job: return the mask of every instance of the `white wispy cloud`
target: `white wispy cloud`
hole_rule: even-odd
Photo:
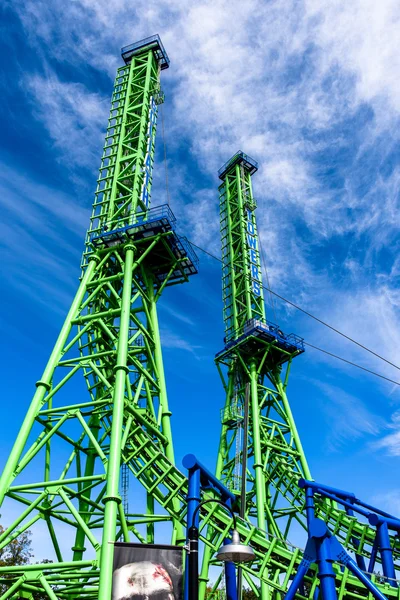
[[[317,0],[306,0],[305,7],[310,19],[318,23],[314,30],[315,41],[325,49],[325,60],[328,64],[336,61],[350,72],[355,73],[357,99],[373,102],[376,108],[383,109],[382,100],[389,104],[384,111],[387,115],[387,109],[400,110],[400,92],[397,84],[400,61],[396,48],[396,41],[399,31],[399,4],[394,0],[387,0],[377,3],[372,0],[356,0],[350,3],[334,0],[322,6]]]
[[[350,2],[335,0],[324,6],[315,0],[265,3],[218,0],[214,2],[184,3],[168,0],[153,5],[140,0],[133,9],[120,0],[79,0],[58,11],[56,4],[27,0],[16,8],[34,46],[40,49],[45,74],[29,74],[24,81],[34,101],[34,114],[41,119],[61,156],[72,166],[84,163],[96,169],[109,100],[81,83],[83,64],[110,74],[110,84],[118,63],[118,47],[158,31],[171,58],[171,69],[163,74],[164,83],[174,90],[168,99],[170,114],[166,124],[170,150],[177,152],[184,141],[191,151],[191,158],[212,183],[199,187],[186,165],[172,169],[173,203],[191,239],[215,253],[219,253],[218,210],[215,171],[240,147],[260,161],[260,170],[254,178],[254,192],[259,204],[258,217],[272,287],[293,297],[322,316],[373,347],[383,347],[387,356],[397,360],[392,343],[399,331],[397,311],[376,254],[396,239],[400,175],[396,169],[387,177],[363,167],[368,154],[375,151],[380,162],[397,142],[396,127],[399,117],[397,32],[400,9],[394,0],[377,3],[372,0]],[[348,279],[339,292],[335,275],[335,261],[326,256],[326,244],[347,237],[348,253],[343,259]],[[50,59],[76,66],[76,81],[63,81],[50,65]],[[326,168],[338,169],[341,185],[330,188],[330,174],[323,175]],[[370,109],[355,131],[350,127],[367,104]],[[349,162],[342,165],[339,156],[354,145]],[[336,149],[335,157],[319,158]],[[371,331],[365,331],[364,321],[371,323]]]
[[[168,142],[172,204],[191,239],[215,253],[220,252],[216,171],[239,147],[261,162],[254,179],[254,193],[259,205],[258,219],[272,287],[400,365],[397,341],[400,333],[397,253],[391,251],[382,260],[380,252],[395,248],[398,226],[400,169],[380,170],[398,143],[400,97],[397,84],[399,65],[397,44],[400,10],[397,1],[335,0],[324,5],[316,0],[262,2],[258,0],[247,2],[221,0],[183,3],[177,0],[162,0],[156,4],[139,0],[133,7],[120,0],[78,0],[59,9],[55,2],[26,0],[15,7],[34,47],[42,58],[43,72],[24,75],[23,84],[32,98],[32,112],[45,126],[57,152],[72,171],[83,163],[95,171],[108,109],[108,97],[84,82],[84,67],[109,73],[110,84],[119,61],[119,47],[158,31],[171,58],[171,68],[161,76],[169,91],[166,130]],[[394,369],[311,324],[306,333],[336,352],[396,379]],[[375,436],[369,415],[360,408],[357,431],[347,433],[355,436],[360,430]],[[185,349],[189,342],[166,333],[163,341],[166,346]],[[74,66],[74,80],[63,80],[53,64]],[[180,151],[183,145],[191,151],[182,165]],[[161,191],[161,175],[155,176]],[[196,165],[196,176],[189,165]],[[331,185],[333,172],[337,183]]]
[[[397,344],[398,332],[400,328],[400,298],[395,290],[386,285],[366,286],[359,290],[345,288],[341,289],[338,284],[336,289],[326,287],[321,295],[325,307],[328,303],[329,292],[333,300],[329,310],[329,320],[330,324],[399,367],[400,367],[400,352]],[[313,333],[313,339],[334,352],[365,367],[377,372],[396,381],[400,381],[400,370],[390,365],[334,333],[316,324]],[[389,411],[392,403],[398,401],[400,392],[399,386],[382,383],[382,398],[379,406]],[[352,374],[354,378],[368,376],[336,361],[335,366],[340,371],[345,371]],[[331,362],[329,358],[322,355],[316,355],[315,359]],[[324,316],[322,312],[318,312],[319,316]]]
[[[182,6],[181,2],[165,1],[153,6],[138,1],[135,13],[119,1],[110,2],[78,1],[61,13],[44,4],[26,0],[20,15],[31,35],[46,44],[49,55],[75,63],[81,60],[102,69],[110,54],[110,28],[103,28],[104,21],[117,25],[114,45],[126,43],[132,34],[132,18],[137,38],[151,30],[159,30],[172,59],[171,73],[165,73],[177,86],[173,99],[174,105],[175,139],[190,138],[192,153],[207,172],[214,174],[217,167],[240,146],[250,153],[256,154],[262,164],[261,184],[281,204],[297,204],[318,236],[327,225],[343,223],[343,213],[332,205],[332,194],[322,190],[310,161],[314,154],[332,140],[304,140],[304,128],[316,132],[330,128],[346,117],[351,117],[362,102],[369,101],[378,104],[395,91],[387,83],[396,63],[397,49],[382,33],[394,27],[395,2],[387,2],[385,7],[376,7],[372,2],[348,4],[341,0],[323,8],[315,2],[296,3],[228,2],[224,0]],[[82,138],[84,134],[79,131],[83,122],[95,128],[103,118],[95,95],[84,91],[80,84],[60,81],[56,76],[32,78],[30,85],[43,107],[43,115],[53,139],[61,139],[63,129],[70,126]],[[379,59],[381,77],[376,77],[374,67],[376,42],[385,37],[384,58]],[[354,92],[362,79],[375,82],[375,93]],[[64,115],[62,124],[47,117],[46,110]],[[61,20],[74,26],[73,31],[79,43],[73,42],[70,26],[59,28]],[[62,152],[73,150],[76,144],[66,142]],[[205,213],[211,223],[209,208],[198,207],[200,214]],[[339,208],[349,206],[350,199],[345,197]],[[374,26],[365,27],[372,13]],[[329,203],[331,211],[327,221],[326,208]]]
[[[327,441],[329,448],[333,451],[338,450],[341,446],[354,443],[365,437],[377,436],[385,426],[385,422],[380,416],[368,409],[364,402],[352,394],[349,394],[339,387],[319,380],[316,384],[328,401],[324,400],[322,408],[329,422],[329,433]]]
[[[3,279],[13,288],[42,304],[52,311],[64,314],[77,282],[79,261],[83,246],[83,238],[89,210],[83,208],[71,197],[59,191],[33,181],[5,164],[0,165],[0,204],[2,211],[2,221],[0,225],[0,242],[3,252],[1,267]]]
[[[190,343],[187,339],[180,336],[165,327],[161,327],[160,332],[161,341],[164,348],[182,350],[188,352],[192,354],[197,358],[199,358],[196,351],[201,348],[201,346]]]
[[[392,414],[391,421],[388,427],[393,432],[384,436],[380,439],[373,443],[373,448],[376,450],[381,450],[385,451],[388,455],[393,456],[400,456],[400,411],[397,411]]]
[[[191,318],[181,310],[172,306],[166,302],[161,302],[159,306],[161,310],[165,311],[174,318],[190,326],[195,326],[195,323],[192,318]]]
[[[372,504],[387,512],[388,512],[398,518],[400,514],[400,489],[391,489],[389,491],[374,495],[371,500]]]
[[[90,91],[78,82],[62,81],[58,78],[56,73],[51,72],[43,76],[38,74],[27,76],[24,80],[24,89],[29,96],[32,106],[33,113],[43,124],[47,130],[60,156],[74,166],[92,166],[94,160],[97,160],[101,150],[109,111],[109,99]]]

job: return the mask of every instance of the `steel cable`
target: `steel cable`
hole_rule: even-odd
[[[289,300],[275,292],[266,286],[262,285],[263,289],[264,289],[301,312],[325,326],[341,336],[355,344],[376,357],[397,369],[400,370],[400,367],[380,355],[344,333],[335,328]],[[383,375],[371,370],[330,352],[306,342],[303,342],[308,346],[325,354],[342,361],[350,365],[358,368],[387,381],[400,386],[400,383],[389,378]],[[212,258],[222,263],[222,260],[213,254],[203,248],[192,242],[190,242],[193,246]]]

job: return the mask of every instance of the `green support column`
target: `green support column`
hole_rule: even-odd
[[[257,367],[255,361],[251,361],[250,366],[250,401],[251,419],[253,446],[253,452],[254,458],[253,467],[255,475],[255,488],[257,501],[256,505],[257,517],[257,526],[263,530],[267,530],[265,514],[265,500],[266,484],[264,474],[264,466],[262,458],[261,437],[261,419],[258,395],[258,384]]]
[[[161,427],[167,441],[164,449],[166,457],[174,464],[175,460],[172,440],[171,417],[171,412],[169,409],[166,383],[162,353],[162,347],[160,335],[156,305],[156,299],[154,293],[154,282],[148,286],[149,294],[149,301],[150,315],[152,330],[155,342],[155,351],[154,355],[160,388],[159,394],[161,422]],[[174,529],[172,539],[172,543],[176,543],[178,539],[182,544],[185,540],[184,530],[181,523],[176,519],[174,519]],[[178,511],[178,502],[174,500],[175,509]]]
[[[281,378],[281,375],[294,357],[303,351],[302,341],[297,345],[284,344],[279,327],[267,321],[264,302],[260,254],[251,177],[257,170],[257,163],[239,151],[220,171],[220,204],[222,251],[223,312],[225,327],[225,348],[216,355],[216,362],[223,379],[226,396],[216,470],[216,474],[228,488],[240,497],[244,488],[246,495],[245,515],[254,522],[264,535],[270,534],[285,539],[294,524],[298,525],[298,516],[293,508],[299,500],[293,497],[293,483],[302,476],[309,478],[310,474]],[[245,404],[245,388],[250,383],[249,406],[249,433],[247,443],[247,473],[242,472],[243,428]],[[205,549],[201,574],[200,598],[204,598],[210,564],[214,561],[211,549]],[[261,600],[268,600],[272,590],[262,581],[260,591]],[[249,575],[244,569],[243,573],[245,586],[253,586]]]
[[[83,529],[79,527],[76,534],[75,543],[72,549],[73,551],[73,560],[82,560],[85,550],[85,533]],[[88,449],[88,455],[85,467],[84,477],[93,477],[96,459],[96,449],[91,440]],[[85,522],[89,522],[87,516],[89,512],[90,504],[90,493],[88,490],[87,494],[83,494],[79,504],[79,510],[82,515]],[[97,442],[98,442],[98,433],[101,427],[98,415],[93,415],[93,416],[89,425],[92,432]]]
[[[51,386],[51,381],[54,369],[61,356],[62,349],[70,332],[72,319],[76,314],[79,306],[85,293],[87,284],[91,279],[96,263],[96,257],[92,257],[87,268],[71,306],[43,374],[42,377],[36,384],[37,389],[19,432],[12,450],[8,458],[2,475],[0,481],[0,506],[4,499],[4,497],[13,478],[13,474],[16,469],[39,409],[42,405],[44,396]]]
[[[37,536],[46,537],[54,549],[54,562],[0,567],[0,599],[45,598],[64,600],[108,600],[110,596],[114,541],[164,542],[168,526],[171,542],[182,543],[187,511],[187,479],[174,464],[174,454],[156,305],[165,287],[185,282],[197,271],[197,259],[189,243],[175,232],[175,220],[168,206],[149,208],[158,106],[164,97],[160,89],[160,73],[170,63],[158,35],[122,49],[125,64],[117,70],[105,143],[82,263],[82,275],[79,287],[31,403],[19,395],[18,380],[10,401],[26,402],[26,415],[0,478],[0,500],[4,513],[16,515],[0,534],[0,553],[23,532],[32,530],[34,547]],[[245,582],[261,599],[282,598],[302,559],[301,551],[287,544],[300,525],[305,527],[304,494],[297,484],[299,477],[311,478],[286,394],[290,363],[303,349],[300,338],[286,335],[266,319],[251,176],[258,168],[250,157],[238,152],[221,171],[221,219],[225,344],[215,358],[226,396],[216,474],[239,497],[246,492],[245,518],[236,519],[239,536],[253,547],[257,560],[242,572]],[[317,504],[318,516],[328,522],[349,550],[370,557],[375,531],[366,523],[357,521],[326,500]],[[204,599],[209,567],[233,523],[229,512],[213,502],[202,506],[202,540],[206,543],[200,581],[200,596]],[[365,600],[365,591],[346,569],[335,574],[341,600]],[[122,505],[119,478],[121,464],[136,480],[132,513]],[[250,381],[247,476],[241,472],[244,399]],[[389,600],[398,599],[398,588],[379,583],[383,577],[372,575]],[[320,583],[314,571],[307,574],[307,592],[312,598]],[[399,540],[392,535],[390,540],[398,571]],[[214,492],[203,489],[203,498],[210,498]]]
[[[63,600],[103,600],[111,597],[114,545],[116,541],[156,542],[162,532],[162,542],[169,525],[171,542],[184,543],[183,528],[185,511],[178,493],[184,486],[175,471],[172,436],[157,314],[157,302],[166,287],[188,281],[189,276],[197,272],[197,258],[189,243],[176,233],[175,218],[168,206],[150,207],[150,198],[158,106],[164,100],[160,87],[160,73],[170,63],[159,37],[155,36],[122,49],[125,65],[117,70],[104,149],[82,264],[82,276],[77,292],[6,464],[0,480],[0,504],[6,497],[20,516],[0,535],[0,552],[22,531],[31,529],[35,540],[35,523],[45,523],[57,562],[35,567],[35,576],[30,576],[33,565],[0,567],[0,600],[30,594]],[[143,484],[142,499],[136,488],[132,515],[121,505],[120,465]],[[74,539],[72,549],[66,545],[69,539]]]
[[[118,344],[117,357],[117,362],[114,368],[115,372],[115,384],[113,394],[112,426],[110,441],[110,446],[107,470],[107,488],[106,495],[103,500],[105,506],[100,568],[99,598],[109,598],[111,594],[113,557],[113,544],[116,538],[116,530],[118,506],[121,502],[119,491],[119,478],[121,462],[121,448],[124,414],[126,375],[129,371],[128,364],[128,347],[132,286],[132,270],[135,247],[129,244],[125,249],[125,262]]]

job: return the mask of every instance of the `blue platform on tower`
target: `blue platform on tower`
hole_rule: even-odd
[[[241,151],[239,151],[230,159],[219,169],[218,173],[219,179],[223,180],[226,174],[234,165],[242,163],[246,169],[250,172],[250,176],[258,170],[258,162],[253,159]]]
[[[129,241],[139,242],[147,238],[153,237],[160,233],[169,235],[163,236],[163,241],[168,247],[174,257],[180,259],[179,266],[176,276],[180,270],[186,277],[197,273],[199,260],[192,246],[186,237],[180,236],[175,232],[176,219],[168,205],[162,205],[136,215],[134,223],[126,224],[127,218],[117,219],[105,224],[100,231],[93,233],[90,241],[95,248],[101,249],[125,243]],[[162,280],[163,262],[160,252],[156,250],[154,266],[155,270],[159,267],[158,279]],[[122,223],[118,228],[118,221]],[[166,262],[164,267],[169,268]]]
[[[276,356],[276,362],[280,364],[287,361],[291,356],[300,354],[305,352],[304,339],[293,333],[287,334],[283,333],[279,326],[267,320],[265,323],[256,319],[252,319],[246,322],[244,329],[244,333],[240,336],[227,342],[224,349],[216,354],[216,358],[229,358],[236,349],[252,354],[260,349],[265,348],[265,344],[271,344],[271,350],[279,350],[280,352]]]
[[[170,61],[159,36],[160,35],[154,35],[122,48],[121,51],[121,55],[125,63],[128,64],[131,60],[133,56],[141,54],[151,49],[153,50],[155,57],[160,64],[161,70],[167,69],[169,67]]]

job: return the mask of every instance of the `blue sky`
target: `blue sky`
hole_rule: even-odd
[[[68,2],[23,0],[3,4],[1,47],[1,133],[0,168],[2,313],[3,421],[0,448],[2,457],[8,452],[76,288],[84,234],[88,222],[103,142],[115,69],[121,64],[120,47],[159,32],[171,60],[170,70],[161,73],[166,99],[164,107],[171,203],[182,233],[212,253],[219,254],[217,169],[240,148],[261,163],[253,182],[260,230],[272,288],[400,366],[399,335],[400,275],[398,210],[400,177],[400,104],[398,40],[400,9],[396,0],[329,0],[221,1],[212,2],[92,0]],[[400,389],[310,349],[293,364],[289,396],[314,478],[351,491],[394,512],[400,512],[400,488],[395,477],[400,461]],[[220,264],[200,254],[200,273],[187,285],[166,291],[159,311],[177,460],[192,451],[213,469],[219,436],[223,392],[212,360],[223,339]],[[400,382],[400,372],[370,355],[276,299],[275,310],[282,329],[300,334],[308,341]],[[166,202],[162,141],[159,126],[153,205]],[[267,305],[269,319],[275,320],[274,311]]]

